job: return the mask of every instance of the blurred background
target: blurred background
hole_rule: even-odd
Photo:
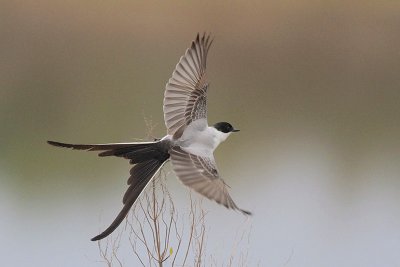
[[[157,138],[164,135],[162,104],[164,87],[180,57],[198,32],[211,32],[215,39],[209,54],[208,71],[211,84],[209,92],[209,123],[228,121],[241,130],[218,148],[216,155],[221,175],[231,187],[231,194],[239,206],[255,213],[251,219],[204,200],[209,217],[207,248],[223,261],[224,253],[229,254],[233,245],[231,239],[238,232],[250,229],[247,264],[263,266],[400,266],[400,26],[400,1],[256,1],[250,2],[204,1],[197,3],[189,1],[160,2],[156,1],[3,1],[0,5],[0,253],[3,266],[101,266],[97,244],[88,240],[109,225],[120,208],[129,168],[127,161],[113,158],[99,158],[93,153],[57,149],[46,144],[46,140],[82,143],[93,143],[134,141],[147,135],[145,119],[157,126],[153,133]],[[177,203],[187,201],[187,190],[170,173],[168,186]],[[121,255],[125,264],[135,265],[134,254]]]

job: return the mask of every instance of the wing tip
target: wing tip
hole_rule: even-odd
[[[192,42],[191,48],[192,47],[194,47],[196,43],[200,45],[203,44],[206,49],[206,51],[208,51],[210,47],[214,40],[214,38],[211,32],[208,32],[208,34],[205,30],[202,35],[199,31],[196,36],[196,37]]]
[[[238,210],[244,215],[247,216],[253,216],[253,213],[249,211],[241,209]]]

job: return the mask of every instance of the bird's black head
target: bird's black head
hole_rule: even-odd
[[[240,131],[238,130],[233,128],[233,127],[230,123],[226,122],[219,122],[213,125],[213,127],[219,131],[225,133],[236,132]]]

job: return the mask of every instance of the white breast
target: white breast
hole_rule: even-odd
[[[230,133],[223,133],[217,130],[213,127],[202,127],[198,125],[190,125],[184,132],[178,143],[184,151],[197,155],[202,156],[210,156],[220,143],[226,140]]]

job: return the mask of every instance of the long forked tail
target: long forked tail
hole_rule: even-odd
[[[71,148],[75,150],[98,151],[100,157],[111,156],[123,157],[124,158],[129,159],[131,164],[134,164],[142,162],[147,161],[154,158],[163,158],[168,154],[168,150],[165,146],[164,142],[160,141],[146,142],[122,143],[96,144],[74,144],[64,143],[53,141],[47,141],[48,144],[58,147]]]
[[[161,162],[157,160],[150,160],[150,161],[139,163],[131,169],[131,176],[128,180],[129,186],[123,198],[123,202],[124,206],[117,216],[114,220],[109,227],[100,234],[91,239],[91,241],[95,241],[100,240],[106,237],[114,231],[120,224],[124,219],[128,213],[130,209],[140,195],[144,190],[146,186],[151,180],[157,172],[164,162]]]
[[[124,206],[115,219],[107,229],[100,234],[91,239],[93,242],[104,238],[113,232],[117,228],[127,215],[130,209],[147,185],[162,166],[169,158],[168,148],[168,144],[162,141],[131,143],[98,144],[89,145],[60,143],[61,142],[48,141],[49,144],[55,146],[80,150],[95,151],[100,151],[99,156],[115,156],[129,159],[131,164],[135,164],[130,171],[130,176],[128,180],[128,184],[129,186],[123,198],[123,202]]]

